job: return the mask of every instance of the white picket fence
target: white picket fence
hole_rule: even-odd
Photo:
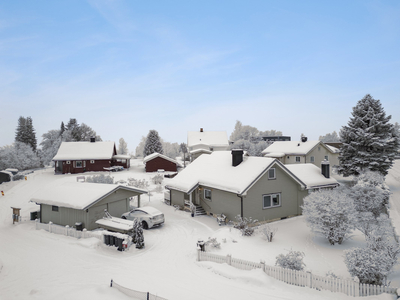
[[[374,285],[360,284],[358,278],[350,279],[342,279],[315,275],[310,272],[299,271],[273,266],[268,266],[263,262],[257,263],[240,259],[233,258],[229,255],[224,256],[202,251],[198,249],[197,261],[209,261],[217,263],[225,263],[239,269],[246,270],[250,270],[260,268],[268,275],[276,279],[292,285],[311,288],[319,290],[323,289],[326,290],[343,293],[349,296],[365,296],[378,295],[384,293],[393,294],[397,295],[397,288],[393,287]]]
[[[103,235],[101,232],[97,232],[87,231],[88,230],[84,229],[81,231],[76,230],[74,227],[57,225],[50,222],[48,224],[44,223],[40,223],[36,218],[35,222],[35,226],[36,230],[38,230],[42,229],[47,231],[51,233],[60,234],[77,238],[88,238],[93,237],[97,238],[102,241],[103,241]]]

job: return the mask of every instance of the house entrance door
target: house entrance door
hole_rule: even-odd
[[[200,201],[199,196],[197,191],[194,191],[192,194],[193,199],[191,200],[193,200],[193,204],[198,205],[200,205]]]

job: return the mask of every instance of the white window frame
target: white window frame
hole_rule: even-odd
[[[324,159],[328,161],[329,161],[329,156],[327,155],[323,157],[325,158]]]
[[[276,172],[275,168],[272,168],[268,170],[268,179],[271,180],[276,179]],[[273,171],[273,175],[272,177],[270,171]]]
[[[75,164],[76,168],[83,168],[83,161],[76,161]]]
[[[212,201],[212,191],[209,189],[204,189],[204,193],[203,196],[204,194],[204,199],[208,201]],[[206,194],[206,192],[209,193],[209,198]]]
[[[60,207],[56,206],[53,205],[52,207],[52,211],[57,212],[59,212],[59,208]]]
[[[295,156],[295,162],[301,162],[301,157],[299,156]]]
[[[313,163],[315,162],[315,157],[313,156],[310,157],[310,162]]]
[[[93,164],[96,162],[94,160],[90,160],[90,163]]]
[[[278,207],[282,206],[281,205],[282,200],[281,195],[281,193],[274,193],[270,194],[264,194],[262,198],[262,201],[263,209],[268,209]],[[266,197],[270,197],[270,206],[265,206],[265,199]],[[278,203],[274,205],[274,198],[278,197]]]
[[[66,161],[66,164],[71,164],[71,161]]]

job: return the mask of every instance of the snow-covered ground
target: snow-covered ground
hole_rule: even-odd
[[[153,192],[151,197],[142,196],[142,204],[153,206],[164,212],[167,222],[161,227],[144,231],[145,237],[145,249],[138,250],[133,247],[128,251],[120,252],[114,247],[106,246],[96,239],[77,239],[35,230],[34,222],[29,220],[30,212],[38,209],[37,205],[29,202],[31,197],[38,189],[44,189],[61,181],[76,181],[76,175],[54,175],[53,169],[45,169],[28,175],[28,180],[0,184],[0,190],[4,191],[5,196],[0,196],[0,299],[131,299],[114,288],[109,287],[111,279],[123,286],[136,290],[149,292],[171,300],[186,299],[355,299],[342,294],[297,287],[285,284],[269,277],[260,270],[246,271],[239,270],[224,264],[217,264],[209,262],[196,262],[196,244],[199,239],[206,240],[210,237],[216,237],[221,244],[221,249],[211,250],[216,253],[254,261],[264,260],[268,265],[274,265],[276,256],[291,249],[305,252],[306,268],[315,274],[324,275],[329,271],[339,276],[350,277],[343,262],[343,250],[364,244],[364,237],[356,232],[352,239],[341,245],[330,246],[326,240],[312,234],[306,225],[302,216],[273,223],[279,229],[273,242],[269,244],[260,232],[251,237],[243,237],[234,229],[227,226],[219,226],[214,218],[207,216],[191,217],[189,213],[178,211],[162,202],[163,194]],[[110,174],[117,180],[133,177],[137,179],[148,179],[155,174],[146,174],[140,160],[132,160],[130,170]],[[400,162],[398,161],[387,177],[387,181],[393,193],[391,203],[400,203]],[[12,207],[21,207],[22,223],[12,225]],[[398,266],[390,278],[393,286],[400,287],[400,269]],[[380,295],[363,299],[394,299],[393,295]],[[156,188],[151,184],[150,189]]]

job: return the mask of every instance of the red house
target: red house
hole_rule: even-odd
[[[80,142],[62,142],[62,143],[56,155],[53,159],[55,163],[55,173],[62,174],[71,173],[71,174],[95,171],[106,171],[106,169],[115,166],[121,166],[124,168],[130,168],[130,156],[126,155],[117,155],[115,144],[114,142],[99,142],[92,138],[90,142],[86,141]]]
[[[165,171],[170,171],[175,172],[177,171],[177,167],[182,167],[182,165],[178,162],[164,155],[158,153],[154,153],[147,156],[143,159],[143,163],[145,164],[145,168],[146,172],[155,172],[158,170],[162,169]]]

